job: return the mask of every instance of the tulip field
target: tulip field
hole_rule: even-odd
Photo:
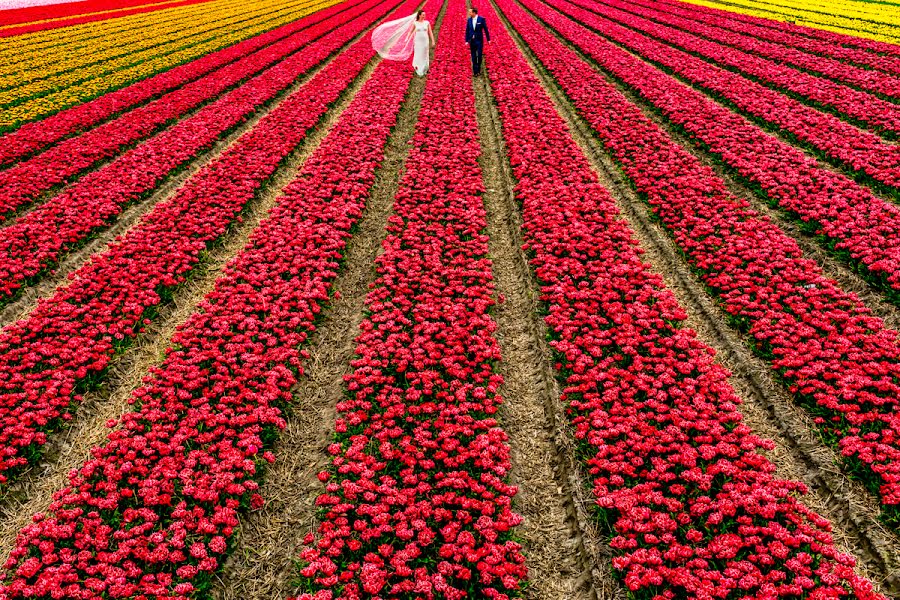
[[[900,2],[894,0],[185,0],[11,0],[0,11],[0,599],[209,599],[774,600],[784,598],[885,600],[900,597]],[[427,75],[378,56],[369,37],[374,26],[422,9],[437,38]],[[467,11],[473,5],[488,24],[484,71],[474,78],[465,36]]]

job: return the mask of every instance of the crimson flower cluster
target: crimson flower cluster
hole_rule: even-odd
[[[30,160],[18,162],[15,166],[0,173],[0,221],[9,213],[29,204],[49,190],[66,183],[98,162],[112,157],[167,125],[175,122],[191,110],[208,102],[256,74],[313,42],[313,36],[326,34],[329,30],[322,17],[317,13],[290,25],[296,31],[281,40],[244,56],[238,60],[182,86],[158,99],[78,136],[66,140]],[[332,11],[328,23],[333,29],[343,21],[335,18],[337,11]],[[217,127],[210,127],[210,133],[224,133],[223,124]],[[113,169],[109,176],[116,177],[121,176],[121,169]],[[210,137],[204,137],[199,140],[206,144],[210,143]],[[221,105],[210,110],[214,113],[221,111]],[[185,148],[185,155],[190,156],[191,148]],[[348,4],[341,4],[341,8],[348,9]],[[233,117],[240,117],[243,113],[235,113]],[[348,12],[345,17],[353,18]]]
[[[206,106],[198,112],[141,144],[100,169],[90,173],[41,206],[26,214],[4,229],[0,242],[0,303],[15,295],[21,287],[33,281],[53,266],[66,251],[115,220],[128,204],[149,194],[176,170],[195,157],[197,153],[216,142],[223,134],[239,125],[263,105],[274,99],[304,74],[335,52],[384,13],[386,9],[379,0],[366,0],[361,4],[310,28],[310,37],[314,38],[340,23],[340,27],[322,37],[303,52],[296,53]]]
[[[793,70],[727,47],[630,14],[614,7],[624,8],[637,13],[639,8],[614,0],[605,0],[602,14],[578,10],[571,11],[571,16],[590,18],[590,22],[582,21],[605,36],[672,72],[691,84],[702,88],[738,108],[759,122],[776,127],[788,136],[810,146],[819,153],[855,172],[859,178],[900,197],[900,146],[886,142],[878,135],[860,129],[830,114],[823,113],[784,94],[777,83],[764,79],[768,83],[774,83],[777,89],[770,89],[717,65],[738,66],[754,75],[758,72],[751,67],[759,62],[762,71],[786,70],[779,79],[789,83],[788,91],[803,83],[799,81],[805,77],[818,83],[822,80]],[[885,105],[892,118],[900,126],[900,105],[869,97],[853,103],[856,110],[850,114],[869,115],[878,113],[871,101]],[[585,0],[572,0],[573,4],[595,11],[597,3]],[[649,10],[639,11],[656,20],[663,20],[660,12]],[[833,85],[861,96],[865,94],[826,81],[826,86]],[[718,64],[710,64],[691,55],[698,54]],[[630,29],[614,24],[613,19],[626,25]],[[900,127],[894,127],[893,132],[900,132]],[[824,97],[836,97],[829,92]]]
[[[697,91],[675,80],[665,73],[617,47],[580,24],[581,20],[590,20],[592,13],[563,4],[561,0],[548,0],[547,4],[558,8],[563,14],[550,10],[543,5],[534,9],[568,40],[649,102],[675,124],[721,160],[729,168],[751,182],[773,204],[796,216],[805,226],[824,237],[835,252],[858,264],[873,284],[882,287],[893,301],[900,302],[900,207],[879,197],[846,176],[824,168],[802,151],[778,139]],[[568,12],[577,15],[578,22],[562,15]]]
[[[421,113],[377,268],[378,277],[367,298],[368,317],[362,322],[352,373],[345,377],[348,394],[338,405],[335,442],[329,446],[333,469],[319,474],[327,489],[317,500],[322,519],[317,536],[308,535],[300,600],[379,598],[487,598],[499,600],[515,595],[526,572],[519,544],[510,540],[510,530],[522,520],[510,508],[516,488],[505,483],[511,465],[506,435],[495,418],[502,378],[492,370],[501,356],[488,310],[495,302],[483,204],[477,127],[473,127],[474,91],[466,82],[470,73],[468,51],[462,43],[439,44],[422,100]],[[465,0],[450,0],[440,34],[454,41],[463,37]]]
[[[752,434],[736,408],[739,400],[727,381],[727,372],[713,361],[713,353],[680,324],[687,316],[661,281],[640,258],[638,245],[608,192],[601,185],[536,78],[505,30],[492,41],[490,76],[516,181],[515,194],[522,206],[525,247],[540,282],[542,302],[546,302],[564,400],[593,483],[599,514],[613,532],[614,565],[636,599],[756,597],[878,598],[868,582],[854,574],[852,558],[838,553],[830,538],[828,522],[805,507],[794,495],[804,491],[802,484],[774,479],[774,467],[759,451],[772,445]],[[530,46],[543,55],[544,41],[526,33],[535,26],[511,0],[502,0],[499,5]]]
[[[344,52],[237,141],[231,148],[196,174],[170,200],[155,207],[136,227],[76,273],[72,283],[46,300],[42,300],[27,318],[8,327],[0,336],[0,481],[5,480],[9,471],[26,463],[30,456],[46,439],[46,432],[58,428],[60,419],[69,419],[69,404],[77,403],[84,388],[102,379],[115,352],[138,334],[156,309],[199,263],[206,248],[224,234],[280,163],[293,151],[372,58],[371,46],[355,44],[353,49]],[[389,10],[382,3],[381,8],[342,26],[335,34],[337,46],[359,34]],[[333,50],[326,38],[322,56]],[[307,55],[320,54],[312,49]]]
[[[90,0],[71,4],[70,3],[27,7],[16,9],[5,9],[4,14],[4,25],[22,24],[18,27],[11,27],[7,29],[0,29],[0,38],[16,36],[34,32],[70,26],[118,17],[170,8],[179,6],[205,2],[210,0],[182,0],[159,6],[162,0]],[[32,22],[30,21],[52,20],[47,22]],[[107,11],[117,11],[113,15]],[[101,12],[105,14],[85,14]]]
[[[24,528],[6,566],[6,579],[0,593],[3,598],[185,598],[203,592],[227,552],[241,509],[261,507],[257,481],[274,456],[267,448],[283,424],[282,409],[291,402],[291,387],[302,374],[303,346],[328,298],[345,247],[364,209],[388,137],[404,98],[408,71],[390,62],[379,66],[257,230],[244,250],[231,262],[197,312],[176,332],[172,349],[132,398],[137,411],[125,415],[105,446],[93,449],[93,458],[71,474],[69,486],[56,494],[49,511]],[[354,62],[336,62],[308,85],[327,98],[334,93],[322,88],[353,73],[374,54],[365,39],[346,53],[355,56]],[[405,15],[415,8],[416,0],[405,5]],[[308,118],[287,111],[283,118]],[[279,134],[268,128],[266,138]]]
[[[317,12],[302,19],[196,59],[125,87],[105,94],[93,100],[66,109],[37,121],[24,124],[14,131],[0,136],[0,166],[15,164],[51,145],[101,123],[123,112],[141,105],[165,93],[183,86],[219,68],[257,51],[312,25],[317,24],[345,10],[347,5],[342,3]]]
[[[780,31],[731,18],[734,13],[702,8],[695,10],[693,5],[689,8],[682,2],[671,2],[648,0],[636,0],[632,5],[651,8],[713,26],[720,30],[731,31],[802,51],[894,74],[900,76],[900,53],[894,56],[884,56],[855,47],[847,46],[842,43],[828,42],[785,31]]]
[[[795,241],[731,194],[715,173],[678,145],[599,74],[549,33],[522,17],[515,24],[611,154],[617,159],[639,193],[643,195],[712,292],[718,295],[734,324],[752,337],[756,349],[784,380],[798,401],[815,415],[826,441],[839,445],[845,457],[861,463],[855,470],[881,497],[883,515],[894,527],[900,526],[900,442],[897,438],[900,367],[897,332],[888,329],[862,305],[854,294],[846,293],[823,275],[815,262],[804,258]],[[521,0],[543,18],[552,19],[556,13],[532,0]],[[570,36],[566,21],[561,20],[558,30]]]

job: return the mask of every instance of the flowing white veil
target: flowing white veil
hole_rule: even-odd
[[[407,17],[383,23],[374,29],[372,33],[372,41],[373,49],[384,59],[397,61],[406,60],[414,53],[414,29],[413,25],[416,19],[416,14]]]

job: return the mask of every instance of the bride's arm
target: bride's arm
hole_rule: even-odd
[[[428,25],[428,30],[432,48],[433,47],[435,47],[435,38],[433,32],[433,30],[430,21]]]

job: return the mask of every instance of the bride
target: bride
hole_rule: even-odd
[[[420,10],[414,15],[382,24],[375,29],[372,34],[372,41],[373,47],[379,55],[388,60],[405,60],[413,55],[413,66],[418,76],[423,76],[427,73],[430,63],[430,48],[435,47],[435,39],[430,22],[425,19],[425,10]]]

